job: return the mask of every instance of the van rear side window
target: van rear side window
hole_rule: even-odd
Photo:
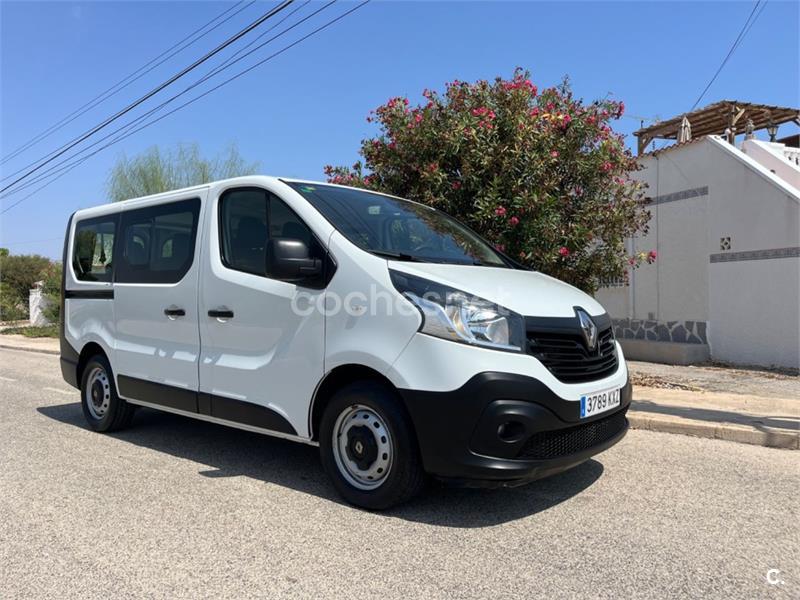
[[[119,258],[116,269],[115,281],[123,283],[175,283],[181,280],[191,267],[194,256],[200,206],[200,199],[191,199],[123,212],[120,230]]]
[[[76,278],[81,281],[111,282],[112,278],[112,261],[117,221],[117,215],[112,215],[99,218],[84,220],[76,223],[72,258],[73,268]]]

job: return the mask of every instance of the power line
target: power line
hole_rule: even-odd
[[[147,94],[109,118],[88,132],[71,140],[56,150],[4,177],[0,178],[0,182],[6,180],[43,161],[16,181],[3,188],[0,192],[4,191],[43,166],[83,141],[97,131],[125,114],[204,62],[247,33],[291,4],[295,0],[286,0],[279,6],[265,14],[245,28],[221,44],[216,48]]]
[[[251,6],[256,0],[252,0],[197,37],[192,39],[196,35],[242,4],[245,0],[241,0],[205,24],[106,90],[93,98],[60,120],[32,138],[0,160],[0,165],[4,164],[51,135],[87,112],[115,95],[168,60],[181,52],[224,24],[241,12]]]
[[[4,214],[33,196],[46,187],[50,185],[70,171],[106,148],[148,127],[217,90],[262,65],[349,15],[370,2],[370,0],[363,0],[361,3],[324,24],[267,57],[261,60],[194,98],[155,119],[121,135],[78,161],[30,194],[18,200],[1,211],[0,214]]]
[[[754,20],[753,16],[761,3],[761,0],[757,0],[752,10],[727,54],[720,65],[716,72],[692,106],[690,112],[695,109],[729,60],[761,13],[760,11]],[[765,1],[761,8],[762,12],[767,2]]]
[[[266,13],[196,61],[173,76],[143,96],[82,135],[63,146],[55,153],[0,190],[1,193],[23,180],[95,133],[126,114],[156,94],[205,62],[212,57],[290,5],[295,0],[285,0],[280,5]]]
[[[169,98],[157,106],[137,117],[130,122],[99,138],[71,156],[66,158],[52,166],[44,173],[10,190],[0,194],[0,199],[8,197],[33,186],[66,167],[58,168],[67,163],[74,162],[79,155],[126,129],[130,129],[175,100],[216,75],[244,59],[255,52],[334,4],[337,0],[331,0],[320,8],[286,28],[241,57],[235,58],[241,53],[265,35],[279,26],[294,14],[307,5],[311,0],[307,0],[303,4],[291,11],[274,25],[263,32],[257,37],[208,73],[178,93]]]
[[[744,39],[748,34],[750,30],[759,18],[767,5],[769,0],[764,0],[759,11],[751,22],[741,39],[739,44],[740,46]]]

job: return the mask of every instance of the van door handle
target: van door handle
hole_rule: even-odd
[[[169,307],[164,309],[164,314],[171,319],[180,316],[185,316],[185,310],[174,306]]]
[[[230,319],[234,317],[234,312],[231,310],[223,307],[219,309],[213,309],[208,311],[208,316],[213,318],[224,319]]]

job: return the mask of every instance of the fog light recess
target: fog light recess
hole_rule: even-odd
[[[525,428],[523,424],[517,421],[508,421],[499,425],[497,432],[498,437],[505,442],[511,443],[519,441],[525,435]]]

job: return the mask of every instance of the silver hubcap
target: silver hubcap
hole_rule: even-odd
[[[362,490],[375,489],[384,483],[392,466],[393,456],[393,445],[389,431],[382,417],[372,409],[363,405],[353,405],[341,412],[334,425],[333,454],[339,471],[351,485]]]
[[[106,372],[100,367],[94,367],[90,373],[87,379],[86,389],[84,390],[85,402],[90,413],[95,419],[102,419],[108,410],[110,404],[111,394],[110,383]]]

